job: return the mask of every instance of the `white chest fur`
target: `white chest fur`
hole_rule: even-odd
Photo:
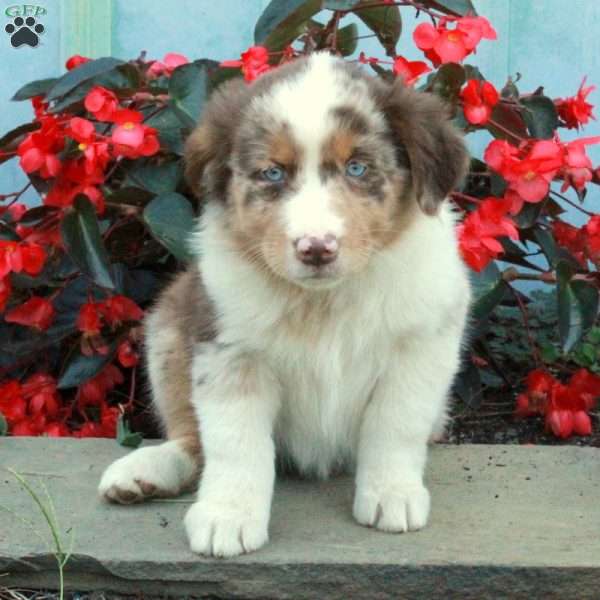
[[[448,209],[438,217],[423,217],[392,247],[374,257],[366,271],[331,290],[287,295],[270,288],[262,275],[227,247],[218,225],[218,215],[206,214],[199,241],[202,254],[201,267],[204,282],[218,309],[221,341],[246,348],[267,362],[281,384],[281,403],[275,427],[275,440],[281,452],[291,457],[301,470],[322,476],[352,460],[355,454],[362,415],[380,376],[389,366],[390,356],[398,346],[409,345],[419,352],[418,338],[430,338],[450,320],[456,319],[460,336],[469,297],[466,275],[457,253],[453,230],[453,217]],[[402,367],[410,375],[412,354],[408,353]]]

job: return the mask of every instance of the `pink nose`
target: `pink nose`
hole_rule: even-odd
[[[336,237],[330,233],[321,238],[313,236],[304,236],[295,240],[294,244],[297,258],[304,264],[314,266],[320,266],[328,264],[336,260],[338,255],[339,245]]]

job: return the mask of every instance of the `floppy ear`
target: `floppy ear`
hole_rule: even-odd
[[[195,195],[201,199],[207,192],[225,203],[227,186],[230,176],[229,159],[232,149],[233,139],[248,93],[246,84],[237,78],[221,85],[212,95],[206,107],[199,124],[187,139],[184,152],[185,178]]]
[[[439,98],[430,93],[418,92],[404,85],[401,80],[396,80],[393,84],[387,86],[387,92],[383,98],[382,109],[386,117],[399,153],[409,160],[413,192],[422,210],[427,214],[436,214],[440,205],[450,191],[456,187],[467,173],[469,161],[469,155],[460,132],[450,121],[449,110]]]

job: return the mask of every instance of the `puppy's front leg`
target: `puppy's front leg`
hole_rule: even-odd
[[[193,400],[199,421],[205,463],[197,498],[185,517],[185,525],[192,551],[208,556],[229,557],[258,549],[268,541],[268,526],[275,474],[274,467],[275,450],[272,435],[272,428],[279,404],[279,392],[277,383],[269,368],[255,355],[238,354],[235,350],[214,345],[207,346],[196,355],[193,371]]]
[[[448,392],[458,365],[458,351],[460,337],[445,339],[404,341],[395,349],[388,368],[380,378],[364,414],[360,432],[357,462],[356,489],[353,512],[359,523],[386,531],[397,532],[420,529],[426,524],[430,506],[430,495],[423,482],[428,440],[434,427],[443,414]]]

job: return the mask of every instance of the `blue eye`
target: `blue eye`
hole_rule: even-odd
[[[272,166],[263,170],[261,173],[264,179],[270,182],[277,183],[282,182],[285,178],[286,173],[284,169],[278,166]]]
[[[357,178],[362,177],[365,173],[368,167],[364,163],[354,160],[350,160],[346,165],[346,173],[348,176]]]

